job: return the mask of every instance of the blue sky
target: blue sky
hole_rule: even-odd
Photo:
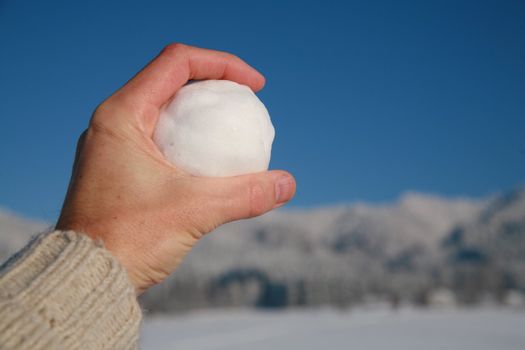
[[[0,206],[30,216],[52,221],[57,217],[67,185],[77,137],[85,127],[95,106],[132,76],[166,44],[174,41],[233,52],[261,71],[267,77],[267,85],[259,95],[268,107],[277,131],[271,167],[289,170],[297,176],[298,192],[292,205],[299,207],[358,201],[380,202],[393,200],[406,191],[430,192],[448,196],[479,196],[520,186],[525,179],[525,3],[521,1],[220,1],[26,1],[0,0]]]

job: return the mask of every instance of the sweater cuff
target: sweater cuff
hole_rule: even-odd
[[[136,347],[141,316],[134,289],[125,270],[109,252],[86,235],[70,231],[56,231],[38,236],[21,251],[11,258],[0,270],[0,347],[10,349],[132,349]]]

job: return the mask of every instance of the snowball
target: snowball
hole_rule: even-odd
[[[231,176],[267,170],[269,165],[272,145],[275,132],[267,109],[249,87],[228,80],[208,80],[191,83],[181,88],[170,103],[162,110],[154,135],[154,141],[167,160],[179,168],[193,175],[214,177]]]

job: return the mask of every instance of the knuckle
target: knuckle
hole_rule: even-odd
[[[102,114],[106,114],[109,108],[108,103],[109,102],[105,101],[101,103],[96,107],[94,112],[93,115],[95,117]]]
[[[253,217],[261,215],[266,212],[266,192],[263,185],[258,182],[251,182],[249,189],[249,206],[248,204],[249,212],[249,217]]]
[[[170,43],[163,48],[162,53],[163,55],[167,55],[169,56],[181,53],[187,49],[187,46],[183,44],[179,43]]]
[[[110,102],[106,101],[104,101],[96,107],[91,119],[90,124],[90,126],[97,125],[102,123],[106,120],[112,115],[114,108]]]
[[[243,62],[241,58],[234,54],[229,52],[223,51],[218,51],[221,56],[222,54],[222,57],[228,60],[239,62]]]
[[[106,117],[110,116],[116,112],[118,105],[114,102],[113,102],[112,98],[109,98],[97,106],[93,114],[93,119],[108,118]]]
[[[103,102],[96,107],[91,117],[89,125],[91,126],[98,123],[102,120],[104,120],[105,116],[109,114],[107,103],[108,102]]]
[[[77,147],[81,146],[85,140],[88,132],[88,129],[85,129],[80,135],[77,141]]]
[[[117,96],[112,96],[97,106],[92,116],[89,126],[92,127],[98,127],[102,126],[108,128],[113,128],[117,122],[118,118],[123,115],[129,115],[133,114],[134,109],[133,105],[124,99]]]
[[[85,129],[81,134],[78,139],[77,142],[76,147],[77,153],[82,149],[86,139],[88,133],[88,129]]]

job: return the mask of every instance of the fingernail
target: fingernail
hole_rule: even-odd
[[[279,204],[287,201],[291,199],[292,193],[293,181],[291,177],[289,176],[283,176],[277,180],[275,184],[275,188],[276,202]]]

